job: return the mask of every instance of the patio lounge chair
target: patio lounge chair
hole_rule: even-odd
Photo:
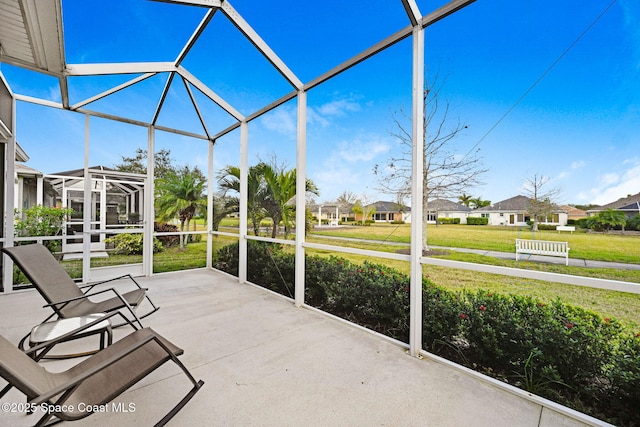
[[[130,274],[105,281],[80,286],[74,281],[46,247],[38,243],[26,245],[7,247],[2,249],[19,267],[47,302],[44,307],[50,306],[55,312],[42,322],[45,322],[56,315],[60,318],[78,317],[96,313],[106,313],[123,309],[129,312],[133,318],[127,323],[136,323],[142,328],[141,319],[160,309],[155,306],[146,293],[147,289],[141,287]],[[130,278],[137,288],[124,294],[113,288],[90,292],[95,286],[121,279],[126,277]],[[145,299],[151,304],[152,310],[139,317],[134,311]],[[93,301],[90,297],[95,296],[103,300]]]
[[[26,395],[28,403],[24,407],[44,414],[35,425],[42,426],[54,424],[60,421],[71,421],[80,419],[107,408],[109,412],[116,411],[108,404],[129,388],[169,360],[177,364],[194,385],[175,407],[168,412],[155,426],[162,426],[178,413],[204,384],[203,380],[197,381],[181,362],[176,358],[184,352],[148,327],[135,331],[105,349],[63,372],[53,373],[45,369],[2,336],[0,336],[0,374],[8,383],[0,393],[1,399],[13,386]],[[31,349],[26,353],[33,352],[53,343],[48,342]]]

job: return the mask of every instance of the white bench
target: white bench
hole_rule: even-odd
[[[558,232],[563,231],[568,231],[572,233],[576,230],[575,226],[565,226],[559,225],[555,227]]]
[[[541,255],[552,256],[565,257],[565,264],[568,265],[568,257],[570,248],[568,246],[568,242],[534,240],[520,239],[516,239],[516,261],[518,261],[521,254]]]

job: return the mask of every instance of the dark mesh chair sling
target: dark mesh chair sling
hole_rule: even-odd
[[[23,272],[47,302],[47,306],[51,307],[55,312],[44,321],[56,315],[60,318],[74,317],[97,313],[106,313],[117,310],[124,309],[131,314],[130,322],[135,322],[142,328],[141,319],[158,310],[146,293],[147,289],[141,287],[132,276],[128,275],[118,277],[105,281],[82,286],[78,286],[47,248],[39,243],[19,246],[7,247],[2,249]],[[124,278],[129,278],[135,286],[134,290],[124,293],[112,288],[91,292],[95,286]],[[139,317],[134,310],[146,299],[151,305],[151,310]],[[98,297],[99,301],[94,301],[88,297]]]
[[[98,408],[109,403],[144,377],[170,360],[178,365],[191,382],[193,386],[176,406],[169,411],[156,425],[160,426],[165,424],[194,396],[204,383],[202,379],[198,382],[177,358],[183,351],[151,329],[146,328],[137,330],[103,350],[88,358],[64,372],[51,373],[0,335],[0,375],[9,383],[0,393],[1,398],[14,386],[27,397],[27,401],[39,412],[44,404],[48,409],[35,425],[40,426],[50,425],[62,421],[73,421],[91,415],[90,408]],[[28,351],[38,351],[40,345]]]

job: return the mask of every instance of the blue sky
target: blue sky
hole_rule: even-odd
[[[548,185],[562,189],[559,203],[607,203],[640,191],[640,3],[634,0],[517,2],[502,0],[480,0],[425,30],[425,56],[430,80],[438,73],[443,84],[439,99],[450,104],[449,119],[469,126],[449,147],[460,156],[477,147],[487,172],[482,177],[484,184],[466,192],[495,202],[520,194],[525,180],[537,174],[552,178]],[[320,201],[330,201],[345,190],[375,199],[394,199],[379,193],[372,166],[383,163],[401,149],[391,133],[396,131],[392,117],[410,109],[411,81],[411,39],[406,39],[309,92],[307,174],[320,187]],[[306,83],[409,24],[400,1],[389,0],[313,2],[238,0],[230,2],[301,80]],[[116,9],[110,2],[63,0],[67,63],[173,61],[206,12],[202,8],[137,0],[120,0]],[[221,13],[217,14],[182,65],[246,116],[290,92],[292,88]],[[17,137],[31,159],[27,164],[48,173],[80,168],[83,164],[84,116],[19,102]],[[296,103],[295,99],[249,124],[249,164],[274,156],[294,168],[296,148]],[[146,145],[146,129],[92,118],[90,164],[112,166]],[[150,121],[166,78],[164,73],[87,107],[91,109]],[[0,69],[15,93],[60,101],[56,80],[1,63]],[[158,124],[203,133],[181,82],[175,79]],[[204,141],[158,131],[156,147],[170,149],[175,162],[206,168],[207,148]],[[132,78],[133,75],[71,78],[71,103],[77,102]],[[215,150],[215,168],[239,164],[239,132],[235,131],[218,140]],[[195,95],[213,134],[232,124],[233,119],[199,93]],[[447,2],[441,0],[417,2],[423,15]]]

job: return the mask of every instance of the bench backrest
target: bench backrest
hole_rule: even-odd
[[[523,239],[516,239],[516,250],[532,251],[536,251],[554,253],[565,253],[569,250],[568,246],[568,242],[552,241],[531,240]]]

